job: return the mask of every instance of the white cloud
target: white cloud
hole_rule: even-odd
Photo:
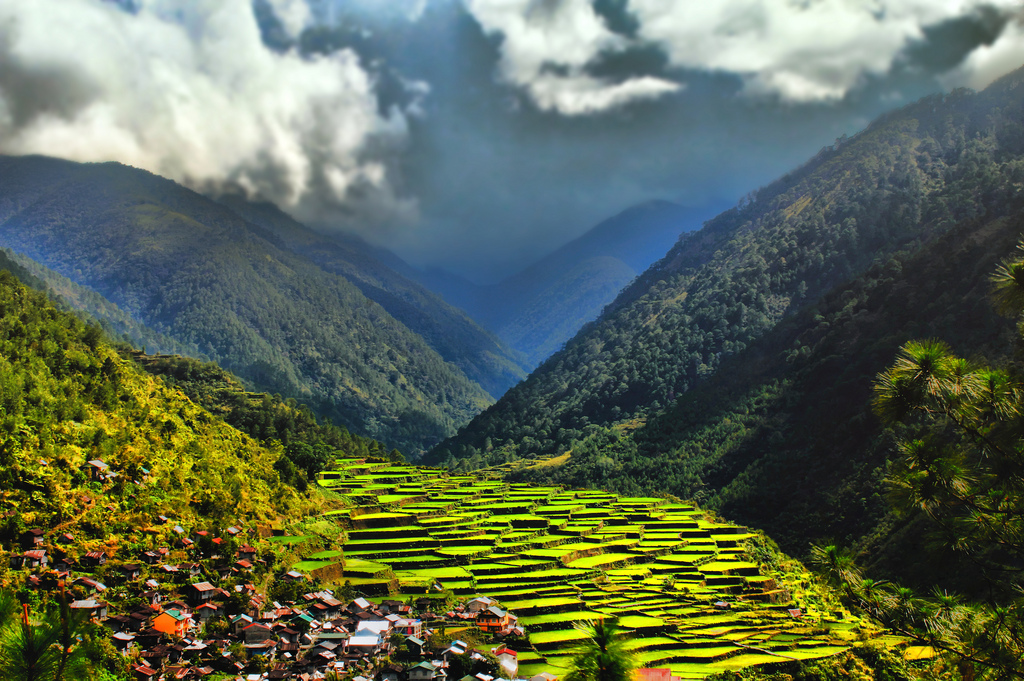
[[[775,95],[792,102],[828,101],[841,98],[865,76],[886,74],[905,47],[924,36],[922,28],[969,14],[984,5],[1019,7],[1017,0],[791,0],[771,2],[760,0],[719,0],[715,2],[676,2],[672,0],[630,0],[630,7],[640,24],[640,36],[663,47],[675,67],[732,73],[743,77],[748,94]]]
[[[746,95],[775,97],[798,103],[840,100],[868,76],[887,74],[909,45],[925,37],[924,28],[993,6],[1005,10],[1020,7],[1020,0],[658,0],[629,0],[628,10],[639,26],[636,37],[628,38],[611,31],[593,8],[591,0],[465,0],[466,6],[487,33],[502,35],[500,79],[525,91],[539,108],[569,115],[595,113],[639,99],[655,98],[680,89],[681,84],[656,76],[613,82],[588,76],[586,68],[597,63],[604,54],[618,52],[638,43],[661,47],[673,68],[734,74],[742,78]],[[980,50],[963,72],[976,74],[975,80],[1018,59],[1020,42],[1010,31],[992,50]]]
[[[634,100],[655,98],[680,89],[680,84],[654,77],[639,77],[617,82],[588,75],[585,70],[603,54],[621,51],[630,45],[626,39],[609,30],[588,0],[466,0],[466,6],[486,33],[502,35],[499,76],[505,82],[524,89],[539,108],[567,115],[590,114],[617,107]]]
[[[293,52],[278,54],[263,46],[249,0],[197,0],[186,4],[170,0],[142,0],[132,15],[103,0],[34,0],[0,5],[0,151],[12,154],[39,153],[81,161],[115,160],[146,169],[204,190],[232,183],[285,207],[301,218],[322,223],[345,216],[386,222],[412,218],[416,203],[397,196],[389,168],[408,133],[402,112],[379,115],[373,81],[350,50],[306,59]],[[290,31],[309,20],[297,0],[277,0],[272,4]]]
[[[301,33],[311,22],[312,14],[309,6],[305,0],[267,0],[270,6],[286,31],[292,38],[298,37]]]
[[[1024,65],[1024,17],[1020,17],[1008,25],[1002,34],[993,44],[979,46],[955,69],[943,78],[943,84],[949,88],[964,86],[979,90],[984,88],[1000,77]]]

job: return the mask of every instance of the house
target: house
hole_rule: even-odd
[[[73,584],[82,586],[90,590],[97,592],[105,591],[107,588],[103,583],[88,577],[83,576],[74,580]]]
[[[159,676],[159,672],[156,670],[144,664],[133,664],[132,667],[135,677],[139,681],[155,681]]]
[[[635,681],[680,681],[680,677],[672,675],[670,669],[666,668],[643,668],[634,670],[634,677]]]
[[[558,681],[558,677],[554,675],[547,672],[542,672],[530,678],[529,681]]]
[[[141,560],[148,565],[154,565],[160,563],[164,555],[156,551],[146,551],[141,554]]]
[[[134,647],[135,636],[125,632],[115,632],[111,638],[113,645],[119,652],[126,653]]]
[[[205,623],[219,614],[220,608],[217,604],[207,602],[197,607],[192,615],[202,623]]]
[[[135,564],[126,564],[119,568],[122,575],[126,580],[133,580],[138,579],[141,575],[141,565]]]
[[[195,584],[191,584],[186,587],[186,591],[189,601],[196,605],[200,605],[212,599],[217,592],[217,588],[208,582],[200,582]]]
[[[443,674],[438,667],[427,661],[424,661],[407,670],[407,673],[409,681],[429,681]]]
[[[389,620],[369,620],[362,621],[357,624],[355,635],[359,635],[364,633],[372,633],[387,637],[391,630],[392,624]]]
[[[466,608],[469,612],[478,613],[492,606],[497,605],[497,602],[490,598],[484,597],[478,597],[471,600],[467,603]]]
[[[371,655],[376,655],[381,651],[386,641],[386,636],[365,630],[352,635],[348,640],[348,649],[352,654]]]
[[[93,618],[98,619],[107,617],[107,604],[103,602],[91,599],[72,602],[69,607],[72,611],[86,613],[87,618]]]
[[[185,563],[178,566],[179,570],[180,571],[186,574],[190,577],[198,577],[202,572],[202,566],[198,563]]]
[[[88,461],[82,469],[89,475],[91,480],[96,481],[104,481],[109,470],[109,465],[99,459]]]
[[[403,619],[401,618],[394,621],[393,630],[406,636],[410,636],[419,637],[422,632],[422,622],[418,619]]]
[[[152,627],[157,630],[167,634],[184,638],[190,630],[191,620],[190,616],[185,614],[178,610],[174,609],[169,609],[155,617],[152,623]]]
[[[354,600],[347,606],[347,610],[351,613],[358,613],[365,612],[372,609],[373,604],[364,598],[361,597]]]
[[[487,632],[498,632],[508,628],[513,621],[512,615],[496,606],[490,606],[485,610],[481,611],[477,619],[477,626]]]
[[[154,589],[145,591],[140,594],[140,597],[152,606],[159,605],[163,599],[162,593],[159,590]]]
[[[287,572],[282,576],[282,580],[287,582],[296,581],[303,581],[307,580],[307,577],[301,573],[297,571],[292,570]]]
[[[20,541],[23,549],[28,550],[39,548],[43,543],[45,532],[43,529],[35,528],[26,531],[21,536]]]
[[[272,629],[264,624],[255,622],[243,628],[242,632],[246,645],[257,644],[276,639]]]
[[[245,614],[239,614],[231,619],[232,630],[237,635],[241,633],[244,629],[246,627],[253,623],[253,618]]]
[[[24,551],[24,554],[12,556],[10,563],[12,568],[23,567],[29,568],[44,567],[48,564],[48,558],[44,549]]]
[[[93,551],[85,554],[82,558],[82,565],[85,567],[98,567],[104,565],[107,561],[108,558],[105,552],[99,551]]]
[[[237,557],[241,560],[247,560],[251,562],[256,560],[257,550],[253,547],[249,545],[245,545],[240,548],[237,553]]]
[[[518,671],[518,653],[504,645],[502,645],[492,650],[492,652],[497,658],[502,669],[507,673],[507,677],[513,679],[517,677]]]
[[[406,646],[409,652],[415,655],[423,655],[423,648],[425,645],[425,641],[415,636],[409,636],[406,640]]]

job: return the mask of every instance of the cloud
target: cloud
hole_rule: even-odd
[[[1018,5],[1017,0],[875,0],[867,3],[836,0],[791,1],[766,3],[755,0],[723,0],[713,3],[669,2],[665,0],[630,0],[630,7],[639,22],[641,37],[664,47],[674,67],[733,73],[743,78],[746,92],[756,95],[775,95],[791,103],[840,100],[866,76],[884,76],[909,45],[924,38],[927,27],[976,13],[986,8],[1007,10]]]
[[[711,2],[659,0],[466,0],[466,6],[487,33],[501,36],[500,80],[522,89],[540,109],[570,115],[597,113],[641,99],[653,99],[680,90],[683,73],[698,71],[732,75],[741,79],[744,94],[796,103],[839,101],[869,77],[883,77],[904,58],[907,48],[930,41],[929,27],[991,11],[1004,13],[1019,6],[1019,0],[874,0],[856,3],[849,0],[718,0]],[[667,68],[654,72],[627,74],[615,80],[595,75],[609,56],[654,45],[668,56]],[[1008,40],[999,47],[1006,61],[1016,50]],[[976,57],[993,63],[1000,56]]]
[[[502,36],[501,56],[498,68],[500,80],[525,90],[538,109],[568,115],[598,113],[636,100],[654,99],[681,89],[679,84],[666,79],[649,76],[630,77],[619,81],[596,77],[587,72],[588,68],[598,63],[604,54],[622,52],[631,46],[631,40],[610,30],[589,0],[466,0],[466,7],[487,34]]]
[[[969,54],[963,63],[943,77],[942,82],[948,88],[964,86],[979,90],[987,86],[1000,77],[1024,64],[1024,14],[1009,23],[998,39],[990,45],[981,45]]]
[[[406,117],[396,108],[380,113],[373,80],[350,49],[308,57],[268,49],[262,42],[250,0],[139,0],[129,12],[103,0],[35,0],[0,5],[0,152],[12,154],[40,153],[81,161],[115,160],[153,171],[199,189],[241,188],[256,197],[272,200],[303,219],[322,224],[334,221],[392,223],[414,219],[416,203],[399,195],[394,167],[408,136]],[[298,0],[275,0],[271,5],[288,31],[300,30],[310,16]]]

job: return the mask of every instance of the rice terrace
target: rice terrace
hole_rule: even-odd
[[[798,563],[782,560],[765,545],[762,536],[735,525],[711,520],[696,506],[655,497],[622,497],[606,492],[507,483],[498,479],[451,475],[442,470],[355,459],[340,459],[320,476],[320,484],[338,495],[345,508],[329,510],[314,523],[317,535],[326,536],[332,526],[343,539],[337,549],[301,554],[302,544],[312,536],[274,537],[276,541],[293,543],[304,559],[291,567],[331,581],[344,582],[370,597],[490,597],[520,619],[531,649],[519,651],[520,677],[566,669],[573,644],[583,636],[573,623],[614,615],[631,634],[631,644],[643,666],[667,668],[687,679],[764,663],[822,658],[845,651],[854,639],[877,635],[877,631],[824,595]]]

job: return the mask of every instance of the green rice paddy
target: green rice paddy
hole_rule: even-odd
[[[786,659],[816,659],[847,650],[848,630],[861,622],[847,613],[822,612],[801,601],[795,587],[808,578],[803,572],[768,574],[745,553],[745,542],[756,535],[744,528],[708,519],[694,505],[653,497],[620,497],[609,492],[509,484],[501,480],[450,475],[437,470],[342,458],[320,477],[336,493],[348,499],[352,509],[324,514],[348,533],[344,551],[315,552],[295,567],[341,563],[345,580],[390,585],[391,597],[438,596],[437,586],[461,597],[488,595],[520,618],[531,647],[519,650],[520,676],[528,677],[542,671],[563,672],[574,644],[584,636],[576,625],[603,616],[616,616],[632,634],[631,644],[646,666],[666,667],[686,680]],[[274,537],[278,541],[300,543],[309,537]],[[803,608],[802,619],[791,617],[788,608]],[[825,634],[830,621],[842,622]]]

